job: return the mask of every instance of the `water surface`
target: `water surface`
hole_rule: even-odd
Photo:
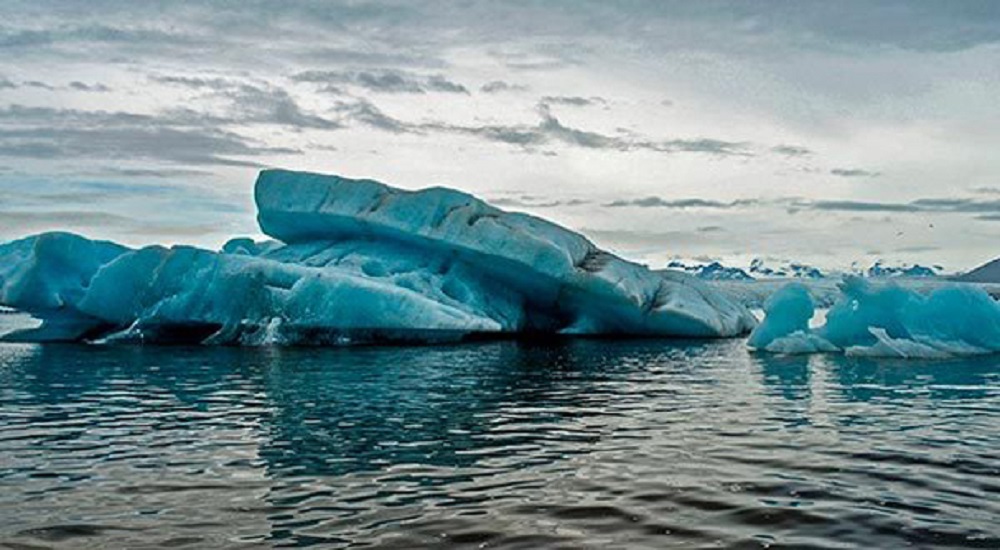
[[[1000,369],[995,358],[942,362],[869,361],[835,357],[778,358],[748,354],[741,340],[715,342],[573,340],[548,343],[497,342],[426,348],[270,349],[0,345],[0,546],[79,548],[262,548],[288,546],[407,548],[452,546],[474,548],[703,548],[1000,547]]]

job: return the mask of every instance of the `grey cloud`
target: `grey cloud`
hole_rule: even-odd
[[[916,212],[921,211],[921,208],[910,203],[896,203],[874,202],[843,200],[822,200],[812,202],[802,203],[798,203],[794,206],[801,206],[815,210],[845,211],[856,212]]]
[[[976,219],[984,221],[1000,221],[1000,213],[996,214],[987,214],[976,216]]]
[[[386,114],[368,100],[358,100],[353,102],[342,102],[337,105],[336,109],[341,115],[376,129],[398,134],[405,133],[421,133],[420,126],[407,123],[394,118]]]
[[[813,40],[865,46],[891,45],[905,49],[947,51],[961,50],[980,44],[1000,41],[1000,6],[993,2],[936,2],[932,0],[884,0],[879,2],[851,2],[850,7],[817,1],[802,2],[793,10],[788,10],[782,2],[738,3],[728,5],[734,17],[754,20],[758,22],[757,32],[798,32],[805,36],[811,34]]]
[[[58,220],[61,227],[68,229],[90,228],[123,227],[136,223],[134,219],[117,214],[105,212],[55,210],[57,211],[38,211],[28,212],[6,211],[0,218],[0,233],[22,235],[45,229],[51,228],[53,220]]]
[[[0,196],[4,199],[0,206],[0,210],[12,211],[49,210],[57,209],[79,210],[98,205],[105,207],[112,204],[121,205],[120,211],[131,211],[152,206],[151,210],[157,211],[164,202],[172,203],[176,208],[165,212],[177,211],[177,206],[183,206],[183,213],[189,218],[199,211],[209,211],[213,214],[243,212],[244,208],[233,202],[231,198],[220,194],[210,187],[193,186],[185,182],[171,181],[145,181],[138,185],[131,176],[122,181],[106,180],[79,180],[54,175],[43,178],[23,180],[9,179],[0,182]]]
[[[570,96],[546,96],[541,99],[541,103],[545,105],[555,105],[578,106],[576,107],[599,105],[603,106],[607,104],[606,100],[602,98],[594,96],[590,97]]]
[[[701,226],[696,228],[696,231],[702,233],[712,233],[725,231],[723,227],[715,225],[711,226]]]
[[[558,141],[587,148],[626,150],[633,146],[627,140],[598,133],[569,127],[563,124],[546,109],[539,109],[542,119],[539,129],[542,134]]]
[[[860,212],[937,213],[972,213],[987,214],[1000,213],[1000,200],[989,200],[938,198],[924,198],[902,203],[853,201],[844,200],[840,201],[828,201],[796,202],[793,206],[817,210]]]
[[[111,91],[110,88],[103,84],[98,83],[96,84],[88,84],[78,81],[73,81],[68,86],[69,89],[77,91],[90,92],[107,92]]]
[[[587,205],[590,201],[579,199],[549,199],[542,197],[527,195],[522,195],[518,197],[503,197],[490,200],[489,202],[495,206],[517,208],[540,208],[573,207]]]
[[[914,253],[931,252],[943,249],[939,246],[919,245],[917,246],[908,246],[895,248],[893,252],[900,253]]]
[[[343,85],[351,85],[378,92],[391,93],[411,93],[420,94],[430,92],[435,92],[469,94],[468,89],[461,84],[451,81],[441,75],[423,75],[397,70],[349,71],[323,71],[313,70],[301,72],[292,76],[294,81],[324,84]]]
[[[77,231],[112,230],[133,236],[162,238],[167,235],[172,238],[181,237],[198,237],[225,232],[227,228],[219,225],[218,220],[211,222],[189,223],[175,223],[160,221],[152,222],[147,219],[140,220],[132,217],[110,212],[100,211],[68,210],[50,210],[46,211],[16,212],[4,212],[0,218],[0,234],[7,236],[18,236],[51,229],[53,220],[58,220],[60,229]]]
[[[562,69],[580,64],[581,63],[566,51],[563,55],[557,56],[544,57],[540,58],[531,56],[503,54],[495,54],[507,68],[520,71],[550,71]]]
[[[680,209],[693,208],[724,209],[759,206],[787,208],[793,214],[804,210],[819,211],[863,213],[958,213],[990,215],[1000,215],[1000,200],[988,200],[940,198],[922,198],[907,202],[887,202],[844,200],[806,200],[794,198],[760,199],[739,199],[731,201],[719,201],[697,198],[666,199],[654,196],[634,199],[621,199],[602,205],[611,208],[626,207]]]
[[[523,85],[510,83],[499,80],[494,80],[483,85],[480,89],[483,93],[494,94],[492,93],[511,92],[519,92],[528,90],[528,87]]]
[[[158,82],[201,90],[206,90],[215,97],[227,100],[230,104],[228,113],[223,116],[213,116],[185,108],[172,109],[168,111],[175,117],[215,124],[274,124],[299,129],[311,129],[332,130],[342,127],[339,121],[331,120],[315,114],[305,112],[287,91],[279,87],[266,83],[251,83],[229,78],[171,75],[154,75],[149,78]]]
[[[342,126],[339,122],[304,112],[293,98],[284,90],[273,86],[263,87],[250,85],[242,85],[234,89],[220,93],[233,101],[233,111],[231,116],[243,123],[261,123],[282,125],[297,128],[336,129]]]
[[[349,118],[375,128],[396,133],[409,133],[424,134],[437,132],[471,136],[486,140],[517,146],[529,152],[535,152],[537,147],[556,143],[590,149],[618,151],[630,151],[645,150],[663,153],[689,152],[711,154],[721,156],[748,156],[752,154],[747,144],[707,138],[691,140],[656,140],[631,136],[613,136],[566,126],[553,116],[546,105],[540,105],[538,111],[541,121],[536,125],[493,125],[469,126],[437,122],[411,123],[388,116],[368,100],[358,100],[352,103],[341,103],[337,109]]]
[[[326,84],[321,86],[316,90],[321,93],[337,96],[344,96],[348,93],[341,87],[331,84]]]
[[[208,176],[213,173],[206,170],[202,170],[179,168],[135,168],[116,166],[108,166],[92,172],[84,173],[84,175],[133,177],[138,178],[183,178]]]
[[[296,154],[297,150],[285,148],[259,146],[240,135],[207,125],[198,126],[195,121],[130,113],[30,107],[14,105],[0,110],[0,157],[47,159],[145,159],[192,165],[260,166],[258,162],[234,157],[251,157],[269,154]]]
[[[463,85],[453,82],[439,75],[433,75],[427,79],[426,84],[427,89],[431,91],[468,94],[469,92]]]
[[[60,42],[89,42],[113,44],[145,44],[149,45],[162,44],[187,44],[195,41],[194,37],[155,29],[143,28],[120,27],[105,25],[89,25],[79,26],[63,25],[54,28],[32,29],[0,29],[0,49],[23,49],[47,47]]]
[[[542,119],[538,126],[526,132],[522,129],[512,134],[499,134],[500,137],[522,139],[526,144],[545,143],[553,141],[585,148],[625,151],[644,150],[667,153],[682,152],[708,153],[722,156],[733,155],[750,155],[744,144],[713,139],[682,140],[678,139],[661,141],[648,139],[636,139],[632,137],[611,136],[595,132],[572,128],[561,123],[545,106],[541,106],[538,111]]]
[[[22,86],[27,87],[47,90],[48,91],[54,91],[56,88],[53,86],[44,82],[33,80],[31,81],[26,81],[22,83]]]
[[[50,9],[71,22],[99,15],[102,20],[127,22],[96,25],[60,25],[49,28],[0,29],[0,47],[29,49],[70,41],[88,41],[115,45],[186,46],[193,44],[222,48],[217,36],[230,33],[246,37],[274,36],[280,38],[296,30],[314,37],[358,36],[376,44],[390,44],[386,53],[380,48],[342,54],[338,45],[327,51],[310,43],[310,49],[338,63],[360,55],[391,56],[405,46],[495,44],[522,39],[538,44],[554,44],[548,48],[535,47],[547,55],[510,52],[497,54],[510,68],[543,69],[564,66],[585,37],[600,39],[629,37],[632,42],[654,51],[658,48],[773,52],[776,44],[820,49],[899,48],[915,50],[954,51],[1000,41],[1000,8],[992,1],[943,2],[931,0],[888,0],[842,4],[811,0],[796,1],[794,10],[784,1],[735,2],[730,0],[695,2],[672,0],[651,3],[582,1],[574,2],[464,2],[458,7],[449,3],[425,2],[354,3],[306,2],[283,3],[249,2],[234,10],[216,2],[187,2],[183,9],[166,13],[158,3],[95,2],[55,2]],[[133,22],[167,19],[169,32]],[[199,32],[183,31],[182,22]]]
[[[73,81],[65,86],[57,86],[41,81],[35,80],[23,81],[20,85],[8,79],[0,77],[0,89],[8,88],[9,89],[14,89],[23,87],[28,88],[42,89],[48,91],[67,90],[85,92],[110,92],[110,88],[103,84],[98,83],[94,84],[88,84],[78,81]]]
[[[603,205],[607,207],[617,208],[622,207],[657,208],[678,209],[699,208],[726,209],[759,205],[761,201],[754,199],[740,199],[732,201],[719,201],[696,198],[690,198],[669,200],[658,197],[652,196],[643,198],[627,200],[617,200]]]
[[[855,178],[873,178],[882,175],[878,172],[874,172],[861,169],[851,169],[835,168],[830,171],[830,174],[840,177]]]
[[[805,147],[790,145],[779,145],[771,148],[771,151],[778,154],[790,157],[800,157],[812,155],[813,151]]]
[[[232,88],[240,85],[237,81],[227,78],[219,77],[197,76],[169,75],[151,75],[149,78],[154,81],[165,84],[182,86],[195,89],[206,88],[216,90],[223,90]]]
[[[158,160],[190,165],[220,165],[260,167],[260,162],[230,158],[232,156],[257,156],[268,153],[283,153],[290,154],[297,151],[287,149],[256,147],[250,145],[242,138],[232,133],[168,128],[99,128],[77,129],[64,128],[60,129],[0,130],[0,156],[56,160],[77,159],[141,159]]]
[[[937,210],[978,213],[979,212],[1000,212],[1000,200],[994,200],[982,201],[971,199],[931,198],[914,200],[910,204],[920,208],[930,210]]]
[[[387,51],[377,51],[331,47],[309,49],[301,54],[303,58],[328,64],[369,66],[388,66],[427,67],[431,68],[442,67],[446,64],[431,53],[425,52],[421,55],[416,55],[412,53],[403,53]]]

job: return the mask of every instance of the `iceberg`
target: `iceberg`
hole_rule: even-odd
[[[754,350],[786,354],[832,352],[856,356],[911,358],[939,358],[1000,352],[1000,304],[978,286],[964,284],[946,284],[924,294],[893,283],[875,284],[857,276],[848,276],[840,283],[841,297],[829,311],[824,326],[810,329],[808,323],[815,310],[807,288],[801,285],[790,284],[777,291],[765,304],[766,317],[751,333],[748,344]]]
[[[600,249],[581,235],[534,216],[503,211],[468,194],[445,188],[405,191],[374,181],[281,170],[261,171],[254,188],[259,227],[271,240],[232,239],[217,252],[188,246],[131,248],[65,233],[48,233],[0,245],[0,304],[27,312],[43,322],[38,328],[9,335],[8,339],[109,342],[196,343],[249,345],[451,341],[477,335],[532,334],[728,337],[748,333],[757,323],[747,309],[685,273],[657,273]]]

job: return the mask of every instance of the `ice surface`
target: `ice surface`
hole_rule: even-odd
[[[47,234],[0,246],[0,303],[28,312],[44,321],[40,328],[14,336],[23,339],[281,344],[441,340],[479,333],[546,333],[724,337],[747,333],[756,323],[746,308],[684,273],[656,273],[597,248],[583,236],[531,215],[505,212],[464,193],[439,187],[410,193],[373,181],[268,169],[258,177],[255,192],[260,228],[275,241],[256,242],[242,238],[231,240],[218,252],[183,246],[131,249],[63,233]]]
[[[748,342],[749,346],[760,349],[766,349],[768,345],[778,338],[800,332],[809,332],[809,321],[812,317],[815,309],[813,300],[806,286],[798,283],[790,283],[783,287],[769,298],[764,306],[767,316],[764,323],[760,324],[753,332]]]
[[[1000,352],[1000,304],[979,287],[966,284],[944,284],[926,294],[892,283],[877,285],[853,275],[844,279],[840,286],[842,294],[840,299],[829,311],[824,325],[814,329],[807,328],[813,309],[808,291],[803,287],[790,284],[778,292],[766,303],[766,318],[751,334],[748,344],[754,349],[779,353],[841,352],[852,355],[910,358],[931,358]]]
[[[128,251],[126,247],[103,241],[93,241],[69,233],[53,232],[29,237],[0,245],[0,304],[29,312],[46,321],[41,327],[19,332],[18,337],[34,341],[71,340],[83,337],[100,322],[74,308],[75,304],[85,296],[89,282],[103,265]]]

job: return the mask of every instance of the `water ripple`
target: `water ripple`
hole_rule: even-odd
[[[838,357],[776,358],[747,354],[742,342],[572,341],[549,344],[502,342],[446,347],[337,350],[0,346],[0,545],[18,548],[261,548],[294,546],[404,548],[452,546],[474,548],[608,547],[613,548],[704,548],[1000,547],[1000,369],[993,358],[927,363],[876,362]]]

